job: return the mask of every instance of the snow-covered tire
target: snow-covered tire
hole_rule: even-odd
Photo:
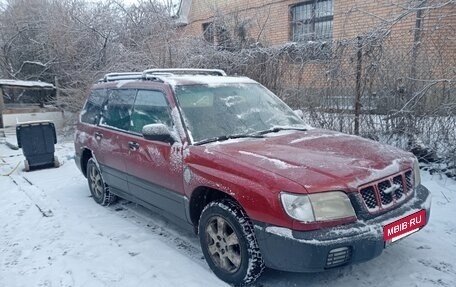
[[[228,200],[211,202],[204,208],[200,217],[198,229],[200,241],[203,253],[208,264],[217,277],[228,283],[236,285],[241,285],[253,283],[262,274],[264,267],[264,263],[255,236],[253,226],[244,210],[235,203]]]
[[[90,191],[94,200],[100,205],[104,206],[112,204],[116,201],[117,197],[109,192],[109,187],[104,181],[101,172],[98,167],[93,158],[90,158],[87,164],[87,177]]]

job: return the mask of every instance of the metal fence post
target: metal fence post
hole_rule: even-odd
[[[354,129],[354,133],[355,135],[359,135],[360,116],[361,110],[361,88],[362,66],[362,37],[358,35],[357,40],[357,52],[356,73],[355,102],[355,108]]]

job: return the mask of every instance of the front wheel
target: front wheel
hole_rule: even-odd
[[[99,205],[105,206],[114,203],[116,199],[116,196],[110,193],[108,185],[106,185],[102,177],[101,171],[99,169],[93,158],[90,158],[87,164],[87,176],[89,187],[93,198]]]
[[[199,235],[203,253],[208,264],[214,273],[222,280],[231,284],[240,285],[253,283],[261,274],[264,268],[264,263],[257,243],[252,225],[246,213],[237,205],[231,201],[224,200],[212,202],[207,205],[202,212],[199,223]]]

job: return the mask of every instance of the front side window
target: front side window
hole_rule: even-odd
[[[90,124],[98,124],[100,117],[102,109],[102,106],[106,99],[106,90],[104,89],[99,89],[97,90],[93,90],[89,96],[84,108],[81,113],[81,122],[87,123]]]
[[[139,90],[137,94],[135,102],[133,111],[131,115],[131,124],[130,131],[138,133],[141,133],[144,126],[150,124],[155,124],[160,123],[172,128],[172,122],[167,102],[165,96],[162,92],[158,91],[150,90]]]
[[[121,89],[119,90],[110,90],[108,93],[108,99],[106,104],[104,105],[102,115],[101,124],[119,129],[128,131],[130,126],[130,118],[136,94],[136,90],[132,89]]]
[[[292,21],[292,41],[298,42],[321,41],[328,41],[332,39],[333,29],[333,0],[313,0],[311,1],[304,2],[291,7]]]
[[[277,127],[306,127],[301,119],[294,114],[294,112],[271,92],[259,84],[227,84],[218,86],[198,85],[180,86],[176,87],[176,95],[181,109],[184,115],[187,127],[195,143],[206,140],[218,137],[254,133]]]

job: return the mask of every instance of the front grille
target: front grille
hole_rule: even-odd
[[[351,248],[349,247],[339,247],[341,248],[332,249],[328,254],[326,264],[326,268],[329,268],[339,266],[344,264],[350,261],[351,255]]]
[[[386,180],[381,182],[378,184],[378,190],[380,194],[380,196],[381,202],[383,206],[387,206],[391,204],[393,201],[393,192],[391,192],[393,186],[390,180]]]
[[[374,187],[372,186],[368,186],[370,187],[367,187],[362,190],[361,191],[362,196],[366,205],[369,209],[374,209],[378,206]]]
[[[402,173],[393,175],[390,177],[360,187],[359,190],[365,204],[369,212],[373,213],[378,212],[381,210],[387,209],[404,200],[413,192],[413,172],[410,170]]]
[[[398,188],[395,193],[395,198],[396,200],[400,200],[404,198],[404,189],[403,180],[401,175],[397,175],[399,176],[395,176],[392,181],[394,183],[392,184],[398,187]],[[408,190],[408,187],[407,188]]]
[[[413,175],[412,171],[407,171],[405,174],[406,186],[407,190],[412,190],[413,188],[414,182]]]

